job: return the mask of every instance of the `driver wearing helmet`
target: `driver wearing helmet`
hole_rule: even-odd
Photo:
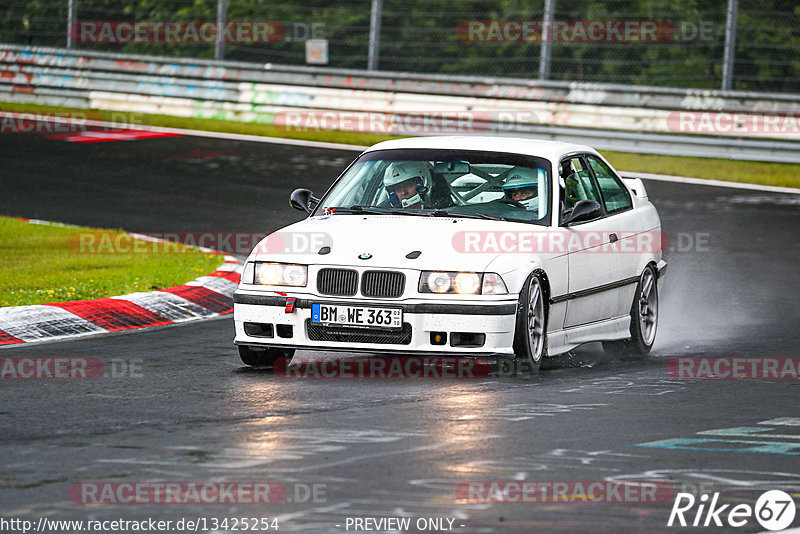
[[[384,175],[383,183],[388,194],[390,206],[397,207],[419,209],[423,208],[423,197],[428,191],[427,185],[431,180],[430,170],[425,162],[421,161],[393,162],[387,169]]]
[[[528,210],[535,208],[537,203],[539,178],[537,170],[525,167],[515,167],[509,173],[507,178],[502,186],[506,199],[522,204]]]

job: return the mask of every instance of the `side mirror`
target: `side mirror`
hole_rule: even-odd
[[[304,211],[307,213],[311,213],[311,208],[309,205],[310,202],[318,202],[318,199],[314,197],[312,191],[302,188],[300,188],[293,191],[290,197],[289,203],[293,208]]]
[[[580,200],[574,206],[570,215],[563,223],[565,225],[579,222],[593,220],[603,215],[602,207],[599,202],[592,200]]]

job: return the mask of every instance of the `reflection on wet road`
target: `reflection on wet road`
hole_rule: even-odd
[[[646,184],[673,245],[667,278],[661,289],[662,319],[654,352],[646,358],[609,358],[596,343],[547,362],[539,376],[464,380],[313,380],[284,378],[242,367],[233,347],[231,318],[145,332],[14,349],[14,356],[90,356],[102,359],[141,360],[142,377],[107,378],[91,381],[2,381],[0,392],[1,512],[3,516],[82,518],[278,517],[284,531],[343,532],[347,517],[440,517],[453,519],[457,532],[665,532],[671,503],[463,503],[455,495],[458,484],[469,481],[668,481],[677,490],[720,492],[725,502],[753,502],[764,489],[800,492],[800,461],[795,454],[731,452],[748,439],[730,432],[716,450],[640,446],[667,440],[708,438],[708,431],[761,425],[768,420],[797,417],[797,380],[681,380],[667,374],[667,361],[682,356],[796,356],[800,313],[795,290],[800,282],[798,196],[653,182]],[[95,145],[76,146],[27,137],[4,145],[19,154],[4,171],[14,182],[0,209],[8,214],[143,231],[266,231],[298,219],[298,213],[285,207],[290,190],[302,184],[320,192],[354,155],[347,152],[189,138],[136,141],[107,153]],[[270,505],[124,504],[85,505],[70,498],[69,487],[83,481],[143,482],[162,481],[274,481],[287,487],[287,501]],[[800,427],[783,425],[780,441],[800,442]],[[53,176],[53,161],[40,155],[58,158],[61,174]],[[324,358],[336,355],[303,353],[302,358]]]

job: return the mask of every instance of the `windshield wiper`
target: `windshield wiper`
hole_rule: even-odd
[[[376,206],[371,206],[353,205],[348,209],[354,212],[362,213],[375,214],[399,214],[400,210],[392,208]]]
[[[457,217],[503,221],[508,220],[504,218],[475,212],[458,212],[452,213],[444,209],[438,209],[431,211],[415,209],[406,209],[391,207],[353,205],[349,207],[338,207],[330,208],[334,213],[379,214],[402,215],[434,217]]]
[[[411,215],[416,216],[427,215],[427,213],[416,210],[412,210],[390,207],[353,205],[349,207],[340,207],[330,208],[335,213],[379,214],[402,215]]]
[[[391,207],[371,206],[366,207],[358,205],[354,205],[349,208],[359,213],[380,214],[405,215],[420,216],[425,216],[428,214],[423,211],[404,208]]]
[[[470,218],[502,221],[506,221],[507,219],[500,217],[477,212],[451,212],[445,209],[437,209],[431,213],[431,216],[456,217]]]
[[[393,214],[396,212],[378,207],[366,207],[359,205],[354,205],[349,207],[341,206],[327,208],[323,208],[333,213],[356,213],[379,214]]]

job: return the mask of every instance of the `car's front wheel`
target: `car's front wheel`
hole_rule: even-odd
[[[243,363],[249,366],[259,368],[273,368],[274,364],[281,358],[291,359],[296,351],[288,349],[252,347],[239,345],[238,349],[240,357]]]
[[[626,340],[618,341],[603,342],[603,347],[606,352],[617,354],[632,354],[645,355],[649,353],[655,341],[658,319],[658,292],[656,271],[652,265],[648,265],[641,274],[631,308],[631,324],[630,328],[631,338]]]
[[[516,321],[514,347],[515,356],[519,362],[525,362],[532,372],[538,371],[542,361],[547,355],[547,328],[548,304],[546,299],[545,288],[542,276],[538,273],[533,273],[528,278],[520,295]]]

